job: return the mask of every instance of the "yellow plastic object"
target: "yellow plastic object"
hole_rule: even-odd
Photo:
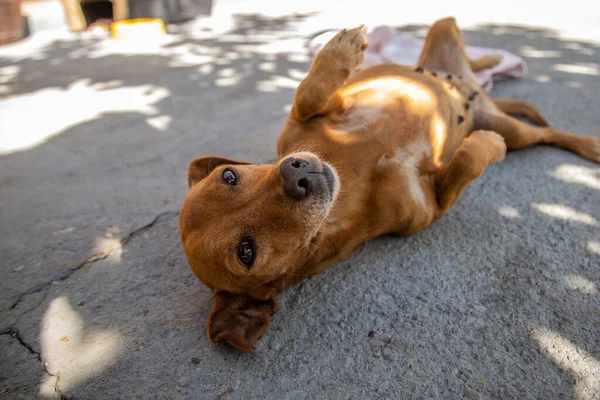
[[[133,19],[116,21],[111,24],[111,34],[114,40],[127,40],[146,41],[161,37],[166,34],[166,30],[163,20],[158,18],[141,18],[139,19]]]

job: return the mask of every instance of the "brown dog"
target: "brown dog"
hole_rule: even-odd
[[[600,138],[578,136],[550,128],[535,107],[521,101],[491,99],[478,85],[473,71],[493,66],[499,61],[491,56],[474,61],[467,58],[461,33],[452,17],[435,23],[430,30],[417,68],[391,64],[375,66],[353,74],[363,61],[363,51],[367,46],[364,27],[341,31],[318,54],[307,76],[298,88],[292,110],[277,144],[279,159],[275,164],[258,165],[216,157],[205,157],[194,160],[189,167],[189,193],[183,203],[180,215],[181,240],[191,267],[200,280],[214,291],[214,302],[208,323],[208,336],[212,342],[224,342],[244,351],[254,351],[254,342],[265,332],[276,309],[276,294],[304,278],[320,272],[348,257],[355,248],[369,239],[386,234],[405,236],[421,231],[446,213],[469,183],[480,176],[488,165],[503,159],[507,149],[518,149],[544,143],[564,148],[594,162],[600,162]],[[506,114],[526,116],[540,127],[529,125]]]

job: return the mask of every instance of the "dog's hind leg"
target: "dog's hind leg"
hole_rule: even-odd
[[[464,41],[462,34],[457,26],[454,18],[450,17],[435,22],[431,27],[428,33],[423,50],[418,61],[418,65],[426,69],[442,71],[464,76],[473,82],[477,82],[476,78],[473,72],[473,68],[478,69],[497,64],[498,60],[493,57],[487,57],[477,60],[470,60],[466,53]]]
[[[584,136],[562,131],[551,127],[541,127],[533,126],[512,117],[498,110],[494,110],[483,113],[476,123],[476,129],[482,129],[493,130],[503,137],[507,145],[508,149],[520,149],[533,146],[539,144],[546,144],[565,149],[593,162],[600,163],[600,138],[589,136]]]
[[[492,100],[495,106],[501,111],[509,115],[525,117],[538,126],[548,126],[548,123],[535,106],[520,100],[504,99],[497,98]]]
[[[456,23],[455,18],[450,17],[435,22],[431,27],[428,33],[423,50],[418,61],[418,65],[426,69],[448,72],[453,74],[465,76],[473,82],[477,82],[475,75],[472,73],[485,69],[492,68],[500,63],[502,59],[502,54],[492,54],[486,55],[478,59],[470,59],[467,55],[463,37],[461,32]]]
[[[463,191],[469,184],[483,173],[488,165],[500,161],[504,158],[506,151],[506,146],[502,137],[493,131],[489,131],[480,130],[474,132],[467,138],[463,142],[457,149],[449,162],[438,169],[435,174],[435,190],[438,208],[434,218],[437,219],[446,213],[458,199]]]
[[[485,69],[493,68],[500,63],[503,57],[502,54],[489,54],[477,59],[473,60],[468,58],[469,65],[472,71],[475,72]]]
[[[331,102],[335,102],[334,93],[343,86],[351,74],[362,64],[364,56],[363,52],[367,48],[366,33],[366,28],[362,26],[349,30],[343,30],[328,42],[318,54],[313,62],[306,78],[302,81],[297,90],[291,114],[296,120],[305,121],[316,115],[324,114],[328,109],[336,107]]]

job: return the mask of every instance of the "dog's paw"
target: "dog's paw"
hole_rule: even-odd
[[[357,52],[360,50],[361,52],[365,50],[368,46],[366,38],[367,28],[363,25],[359,25],[361,26],[348,30],[344,29],[337,34],[332,40],[334,42],[339,44],[348,46],[351,51]]]
[[[469,138],[477,148],[476,151],[487,156],[487,161],[489,164],[501,161],[505,158],[507,147],[504,138],[494,131],[480,130],[471,134]]]
[[[574,149],[575,152],[582,157],[590,161],[600,164],[600,138],[588,136],[578,137],[578,141],[577,145]]]
[[[341,63],[352,71],[356,69],[362,64],[364,57],[364,52],[368,46],[366,37],[367,29],[364,25],[348,30],[345,29],[341,31],[329,41],[322,51],[324,56],[331,57],[331,62],[336,62]]]
[[[492,54],[491,53],[490,57],[493,61],[494,59],[493,65],[491,66],[492,68],[496,66],[501,63],[504,58],[504,54],[500,52],[496,52]]]

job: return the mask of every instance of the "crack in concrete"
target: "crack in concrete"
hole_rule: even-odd
[[[96,253],[80,263],[76,263],[74,268],[65,271],[60,275],[49,281],[38,285],[20,294],[15,302],[9,309],[14,309],[26,296],[40,292],[45,289],[54,282],[58,282],[65,281],[77,271],[86,266],[109,257],[118,246],[113,247],[100,253]],[[39,362],[42,363],[41,354],[38,352],[29,344],[24,340],[16,326],[23,316],[39,307],[45,300],[48,297],[49,289],[36,305],[22,313],[7,330],[0,332],[0,335],[7,335],[16,340],[32,354],[36,356]],[[163,217],[167,215],[176,216],[180,215],[178,211],[166,211],[155,216],[151,222],[131,231],[119,241],[120,247],[125,246],[128,242],[141,233],[151,228]],[[60,373],[52,374],[47,369],[47,365],[43,363],[44,372],[51,377],[56,378],[54,385],[54,390],[61,400],[68,400],[73,398],[62,395],[59,384],[60,378]],[[21,387],[14,390],[19,390]]]
[[[29,388],[29,385],[20,385],[14,388],[4,388],[1,390],[0,391],[0,396],[3,395],[10,393],[21,391],[23,391]]]
[[[48,295],[49,291],[50,290],[46,290],[44,294],[43,294],[38,302],[33,306],[28,309],[22,313],[16,318],[15,322],[10,325],[8,329],[9,330],[0,331],[0,334],[4,334],[10,332],[20,321],[24,316],[38,308],[46,299]],[[39,291],[41,291],[45,289],[47,289],[47,286],[46,288],[45,288]]]
[[[40,353],[34,350],[29,344],[25,342],[21,335],[19,330],[16,330],[11,327],[9,331],[2,334],[8,335],[13,338],[14,338],[24,347],[32,354],[37,356],[39,361],[41,362],[41,357]]]
[[[21,335],[19,330],[11,327],[9,331],[1,334],[8,335],[12,338],[18,340],[19,344],[28,350],[30,354],[35,355],[40,363],[42,362],[41,354],[33,349],[33,347],[25,341]],[[65,399],[64,398],[60,390],[59,383],[60,378],[59,374],[53,374],[48,371],[46,363],[42,364],[44,371],[48,376],[56,378],[56,382],[54,384],[54,392],[58,395],[61,400]],[[22,386],[18,387],[22,389]]]
[[[117,245],[107,250],[92,255],[81,262],[75,263],[75,267],[66,270],[56,277],[49,281],[39,284],[20,294],[13,304],[8,309],[15,309],[25,297],[31,294],[37,293],[43,290],[54,282],[61,282],[66,280],[74,273],[84,267],[106,258],[110,256],[117,247]],[[167,215],[178,216],[180,212],[176,211],[166,211],[159,214],[149,223],[131,231],[119,241],[121,247],[128,243],[132,239],[139,234],[151,228],[163,217]],[[39,304],[24,313],[28,313],[39,306]]]

